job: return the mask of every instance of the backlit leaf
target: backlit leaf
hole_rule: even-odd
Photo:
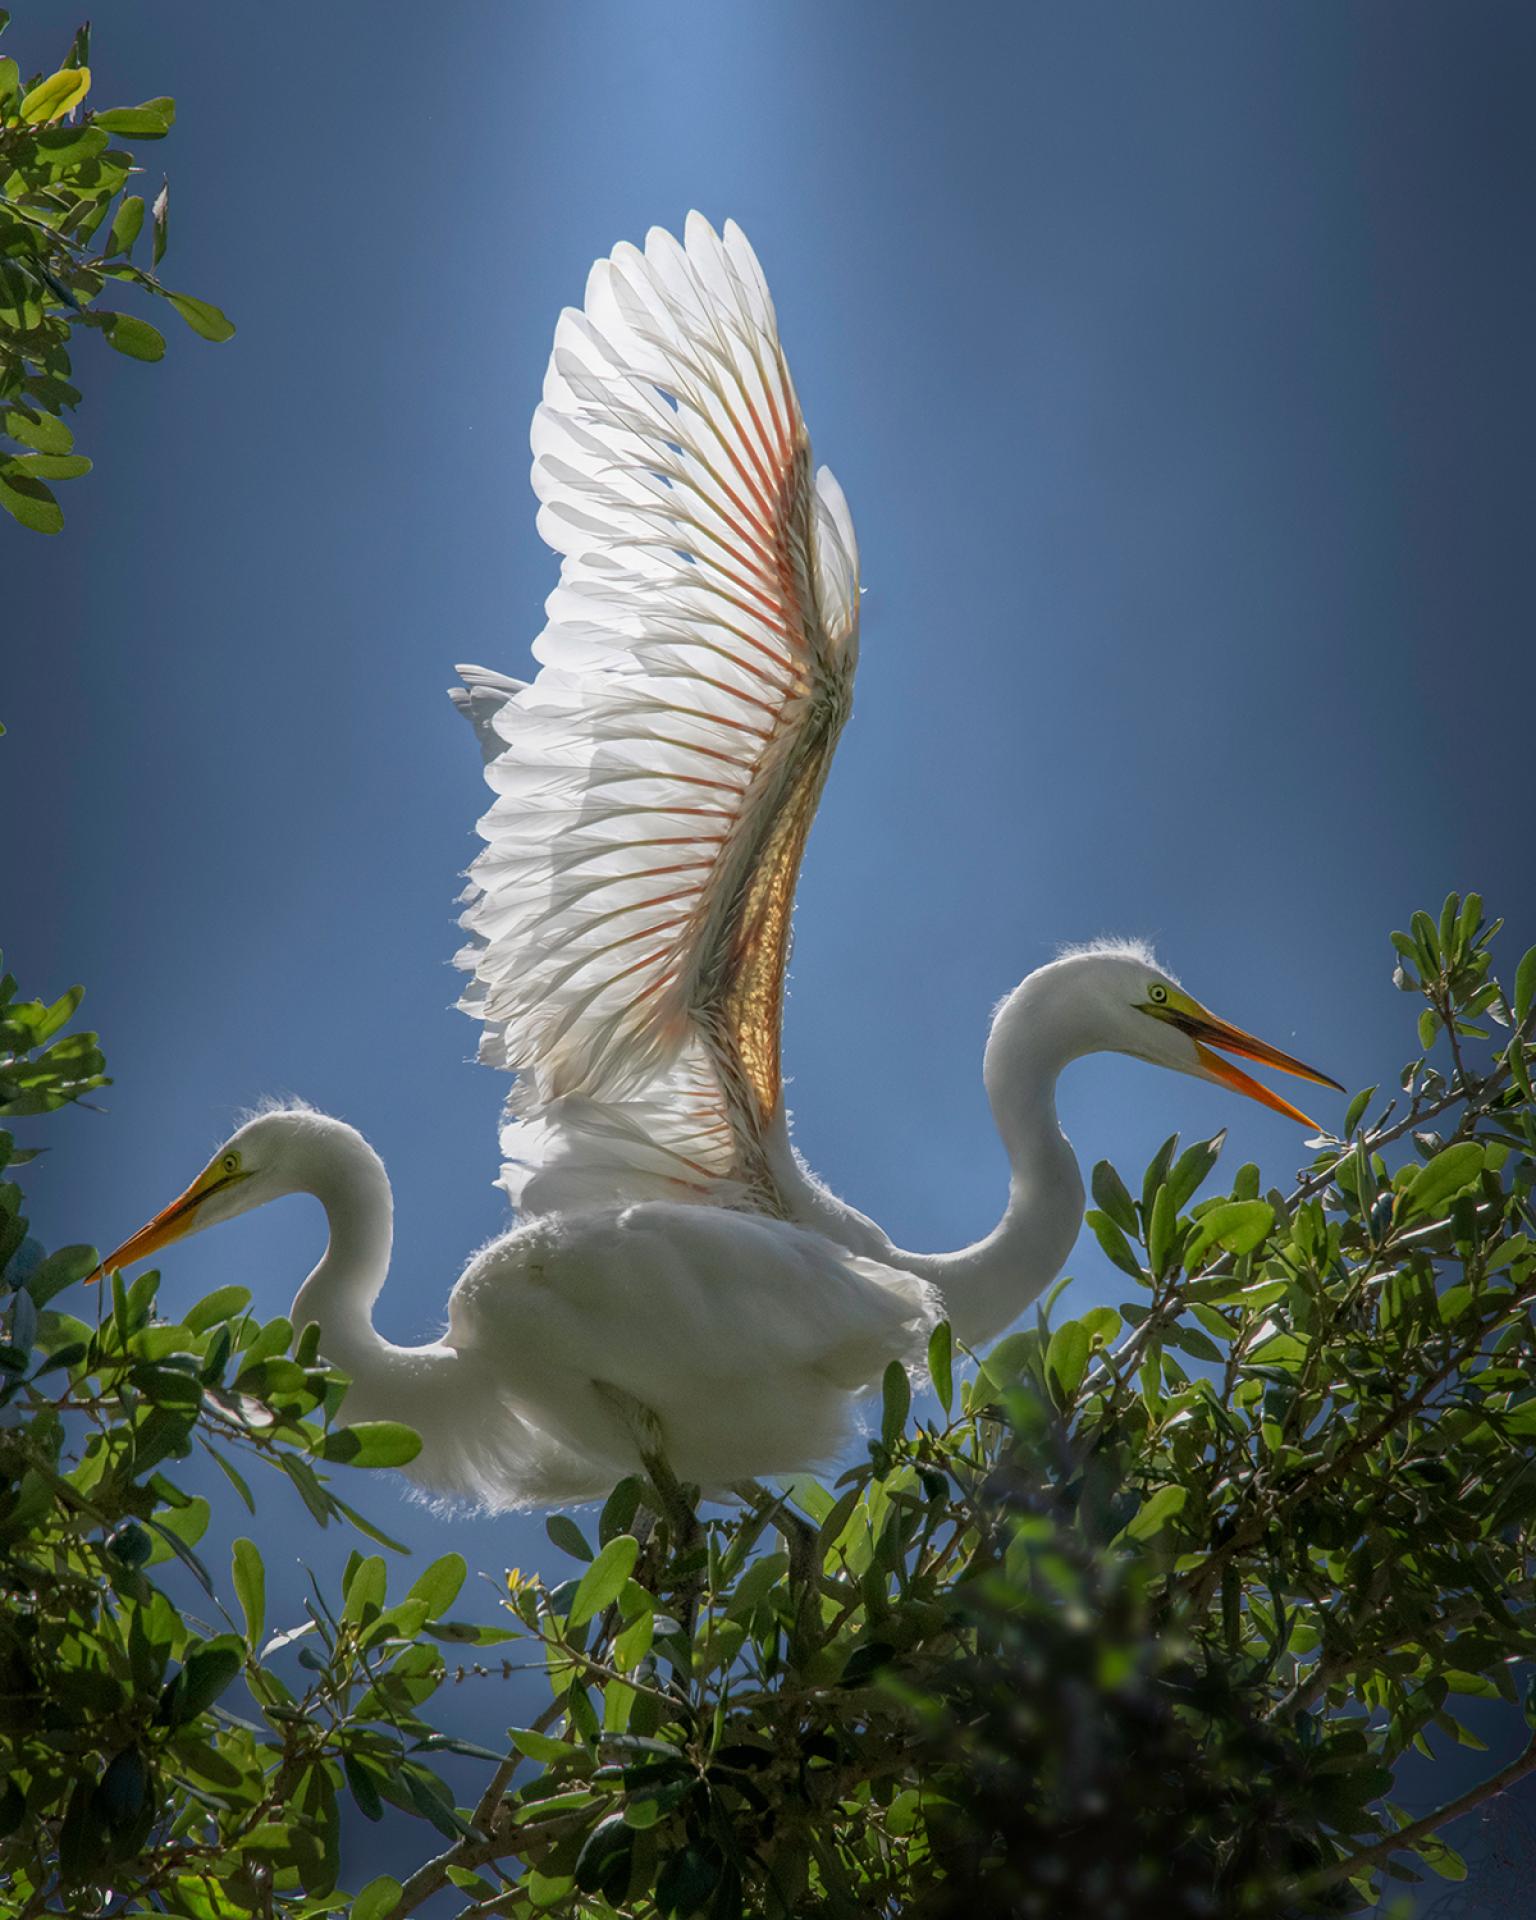
[[[84,99],[90,88],[92,76],[88,67],[82,67],[55,73],[25,95],[20,105],[20,116],[24,123],[34,127],[50,124],[71,111]]]
[[[421,1438],[415,1431],[402,1423],[384,1420],[358,1422],[351,1426],[334,1428],[327,1434],[320,1450],[322,1459],[363,1468],[384,1468],[401,1466],[414,1459],[421,1451]]]
[[[156,362],[163,358],[165,351],[165,339],[152,325],[132,314],[108,311],[97,313],[96,318],[111,345],[119,352],[142,361]]]
[[[265,1571],[260,1552],[249,1538],[239,1537],[233,1542],[232,1563],[232,1583],[245,1619],[248,1640],[253,1644],[259,1640],[264,1627],[265,1597]]]
[[[1091,1338],[1088,1328],[1079,1321],[1067,1321],[1052,1332],[1046,1351],[1045,1367],[1059,1403],[1064,1407],[1071,1405],[1086,1371],[1091,1349]]]
[[[568,1627],[575,1628],[581,1626],[601,1612],[616,1599],[633,1571],[639,1552],[638,1542],[632,1535],[620,1535],[606,1544],[579,1580],[567,1617]]]
[[[208,302],[182,293],[168,292],[165,297],[192,330],[211,342],[221,343],[233,337],[236,329],[220,309]]]

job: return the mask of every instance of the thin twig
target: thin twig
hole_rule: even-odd
[[[1303,1891],[1311,1894],[1384,1864],[1394,1855],[1470,1811],[1536,1770],[1536,1734],[1520,1754],[1489,1778],[1438,1809],[1377,1842],[1324,1868],[1304,1882]]]

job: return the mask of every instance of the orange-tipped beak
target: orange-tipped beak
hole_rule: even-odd
[[[228,1175],[214,1169],[205,1172],[182,1194],[106,1257],[87,1279],[94,1283],[114,1269],[126,1268],[149,1257],[162,1248],[194,1230],[197,1211],[201,1204],[215,1192],[249,1176],[243,1171]]]
[[[1198,1016],[1176,1015],[1173,1021],[1194,1039],[1201,1065],[1213,1079],[1317,1132],[1317,1123],[1292,1104],[1210,1050],[1215,1047],[1274,1067],[1281,1071],[1342,1092],[1346,1091],[1337,1081],[1284,1052],[1234,1026],[1202,1011]]]

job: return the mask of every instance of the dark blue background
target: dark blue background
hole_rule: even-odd
[[[31,992],[83,977],[117,1077],[107,1110],[49,1124],[55,1151],[28,1176],[43,1238],[115,1240],[183,1184],[249,1100],[292,1090],[362,1126],[396,1175],[400,1246],[379,1322],[396,1339],[430,1335],[466,1253],[503,1223],[493,1178],[497,1079],[465,1062],[475,1036],[452,1006],[453,896],[483,796],[473,744],[441,694],[459,658],[521,670],[556,568],[534,533],[525,440],[555,317],[597,253],[697,207],[744,223],[767,269],[816,445],[852,500],[868,583],[858,707],[826,796],[803,883],[786,1047],[800,1142],[828,1179],[910,1246],[958,1245],[992,1224],[1005,1183],[978,1076],[989,1005],[1064,938],[1148,934],[1201,998],[1358,1085],[1388,1079],[1413,1045],[1384,934],[1451,886],[1481,888],[1512,918],[1511,955],[1536,936],[1529,881],[1536,16],[1526,5],[817,5],[361,5],[238,7],[160,0],[96,18],[97,105],[178,95],[175,135],[143,158],[172,172],[170,282],[225,305],[241,331],[217,350],[179,328],[154,369],[81,340],[79,442],[98,470],[62,492],[70,524],[51,544],[4,523],[4,939]],[[1295,1129],[1216,1090],[1106,1058],[1073,1070],[1063,1113],[1084,1154],[1139,1168],[1166,1131],[1232,1128],[1231,1151],[1282,1181],[1300,1154]],[[319,1216],[295,1204],[166,1256],[171,1300],[237,1278],[277,1313],[319,1247]],[[379,1481],[361,1497],[426,1553],[454,1543],[481,1567],[555,1563],[538,1520],[440,1522]],[[298,1617],[298,1559],[331,1570],[345,1549],[273,1496],[259,1522],[279,1617]],[[1492,1815],[1467,1914],[1516,1911],[1526,1819],[1513,1801]],[[51,1],[19,7],[5,45],[28,68],[57,61],[76,15]],[[533,1695],[496,1681],[462,1687],[463,1720],[484,1734],[530,1712]],[[1120,1283],[1085,1243],[1072,1301],[1118,1300]],[[368,1841],[370,1871],[415,1851],[399,1824]]]

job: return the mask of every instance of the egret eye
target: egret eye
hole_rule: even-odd
[[[236,1152],[231,1152],[223,1156],[221,1163],[221,1170],[226,1174],[232,1174],[239,1170],[240,1162],[240,1155]]]
[[[1167,1003],[1168,997],[1168,989],[1162,983],[1152,983],[1148,989],[1148,998],[1153,1005],[1162,1005]]]

